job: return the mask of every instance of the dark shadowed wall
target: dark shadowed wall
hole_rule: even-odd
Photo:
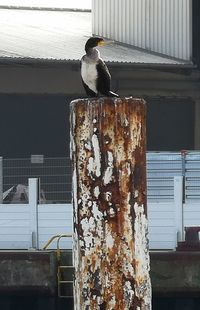
[[[0,155],[7,158],[18,157],[28,157],[32,154],[42,154],[49,157],[69,156],[69,138],[70,134],[69,113],[69,107],[72,97],[67,97],[59,95],[0,95]],[[189,99],[173,98],[147,97],[147,146],[148,150],[173,151],[184,149],[194,149],[194,103]]]

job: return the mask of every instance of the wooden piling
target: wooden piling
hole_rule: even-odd
[[[149,275],[149,258],[147,234],[146,199],[146,154],[145,103],[142,99],[126,98],[98,98],[96,99],[81,99],[71,102],[71,150],[73,165],[73,195],[74,217],[74,255],[75,273],[74,296],[76,310],[151,310],[151,285]]]

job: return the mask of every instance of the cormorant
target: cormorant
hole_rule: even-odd
[[[103,38],[99,37],[91,37],[86,41],[85,48],[86,54],[82,57],[81,62],[81,72],[82,82],[86,92],[88,96],[92,97],[96,97],[101,94],[102,95],[110,97],[120,97],[115,93],[110,90],[111,76],[108,69],[106,65],[100,56],[100,52],[95,48],[98,46],[104,46],[106,43]]]

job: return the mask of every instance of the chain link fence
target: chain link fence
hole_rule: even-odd
[[[29,158],[23,159],[3,159],[0,156],[0,203],[28,203],[28,178],[39,178],[40,182],[40,192],[39,203],[71,203],[71,192],[72,172],[70,158],[68,157],[48,158],[41,155],[34,155]],[[200,152],[191,151],[189,152],[147,152],[147,193],[149,201],[172,201],[174,198],[174,176],[183,176],[184,180],[184,199],[195,201],[200,200]]]
[[[59,158],[47,158],[43,156],[39,155],[37,156],[35,155],[30,158],[22,159],[3,159],[3,163],[2,167],[3,173],[3,203],[27,203],[28,197],[28,178],[39,178],[40,182],[40,192],[39,203],[67,203],[71,202],[71,169],[70,158],[66,157],[66,158],[61,157]]]

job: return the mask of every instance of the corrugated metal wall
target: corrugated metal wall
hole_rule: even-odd
[[[182,157],[180,152],[147,152],[147,192],[149,202],[174,202],[174,176],[183,176],[182,167]]]
[[[98,35],[141,48],[182,59],[187,60],[191,60],[192,36],[192,16],[191,12],[192,6],[192,0],[93,0],[92,9],[93,21],[92,30],[94,35]]]
[[[174,200],[174,177],[182,176],[184,177],[183,196],[184,194],[183,200],[188,203],[200,202],[200,151],[187,151],[185,152],[147,152],[147,194],[149,202],[169,202]]]
[[[184,172],[185,180],[185,201],[188,202],[195,202],[195,201],[199,202],[200,200],[200,152],[189,152],[187,155],[186,153],[184,158],[185,174]]]

